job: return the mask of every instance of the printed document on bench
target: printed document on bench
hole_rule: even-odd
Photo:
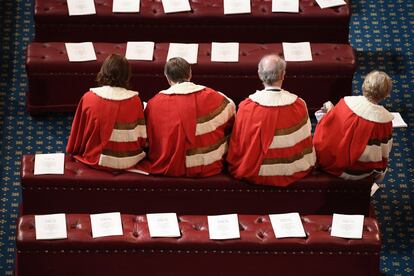
[[[59,214],[39,215],[35,215],[35,228],[36,240],[41,240],[62,239],[67,239],[66,217],[64,213]]]
[[[67,0],[67,3],[69,15],[70,16],[89,15],[96,14],[96,12],[94,0]]]
[[[192,64],[196,64],[197,62],[198,48],[198,44],[194,44],[176,43],[170,43],[169,46],[167,57],[167,61],[172,58],[175,57],[180,57],[184,59],[189,63]]]
[[[240,14],[251,13],[251,4],[250,0],[224,0],[223,4],[224,6],[224,14]]]
[[[339,6],[346,5],[346,2],[343,0],[316,0],[316,1],[320,7],[322,9],[326,8],[335,7]]]
[[[282,44],[284,57],[285,61],[294,62],[312,61],[312,55],[310,42],[306,42],[292,43],[283,42]]]
[[[126,53],[125,57],[129,60],[137,60],[152,61],[153,59],[154,47],[155,43],[153,42],[127,42]]]
[[[238,222],[238,218],[237,214],[229,214],[227,215],[208,216],[208,221],[209,235],[210,239],[214,240],[218,240],[231,239],[240,238],[239,226]]]
[[[94,238],[110,236],[123,235],[123,231],[122,227],[121,216],[119,212],[111,212],[113,213],[108,213],[92,214],[90,215],[92,231],[92,237]]]
[[[113,0],[113,5],[112,12],[117,13],[138,13],[140,10],[140,0]]]
[[[269,215],[271,222],[276,238],[297,237],[306,237],[303,225],[300,218],[299,213],[286,213],[282,214],[273,214]]]
[[[189,1],[187,0],[162,0],[162,3],[164,10],[165,13],[171,13],[182,12],[191,11],[191,7]]]
[[[331,229],[331,236],[346,238],[355,239],[361,239],[362,235],[364,219],[364,215],[349,215],[337,214],[333,214],[333,217]]]
[[[64,162],[65,154],[63,153],[52,153],[48,154],[36,154],[35,156],[34,169],[34,175],[53,174],[64,174]]]
[[[238,62],[239,60],[239,43],[235,42],[224,43],[212,42],[211,51],[211,61],[214,62]]]
[[[179,237],[181,236],[178,222],[176,213],[153,213],[146,215],[149,231],[151,237]]]
[[[299,0],[272,0],[272,12],[282,12],[295,13],[299,13]]]
[[[77,62],[92,61],[97,59],[96,56],[93,44],[92,42],[83,42],[81,43],[65,43],[65,45],[69,61],[72,62]]]

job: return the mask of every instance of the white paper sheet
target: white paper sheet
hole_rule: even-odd
[[[224,14],[238,14],[251,13],[251,5],[250,0],[224,0]]]
[[[295,13],[299,13],[299,0],[272,0],[272,12],[282,12]]]
[[[113,0],[113,6],[112,11],[115,13],[138,13],[140,10],[140,0]]]
[[[337,214],[333,214],[333,217],[331,231],[331,236],[346,238],[355,239],[361,239],[362,235],[364,219],[364,215],[349,215]]]
[[[191,11],[191,7],[189,1],[187,0],[162,0],[162,3],[164,10],[165,13],[171,13],[182,12]]]
[[[40,215],[35,215],[35,226],[36,240],[41,240],[62,239],[66,239],[67,237],[66,218],[65,214],[61,213],[60,214]]]
[[[377,183],[374,182],[371,188],[371,191],[370,196],[372,197],[380,187]]]
[[[238,218],[237,214],[227,214],[229,215],[208,216],[208,221],[209,235],[210,239],[215,240],[231,239],[240,238],[239,226],[238,222]]]
[[[407,123],[404,121],[400,113],[396,112],[391,112],[391,113],[394,117],[392,124],[393,128],[406,127],[408,127]]]
[[[198,48],[198,44],[192,44],[174,43],[170,43],[167,57],[167,61],[170,59],[174,57],[180,57],[184,59],[189,63],[192,64],[196,64],[197,62]]]
[[[92,237],[95,238],[108,236],[123,235],[122,223],[121,218],[121,214],[118,212],[113,212],[111,213],[91,214],[90,217],[91,221],[92,233]]]
[[[35,156],[34,169],[34,175],[51,174],[64,174],[64,162],[65,154],[63,153],[52,153],[48,154],[36,154]]]
[[[283,42],[282,44],[284,56],[284,59],[287,61],[293,62],[308,61],[312,61],[312,54],[311,49],[310,42],[289,43]]]
[[[96,56],[93,44],[92,42],[83,42],[81,43],[65,43],[65,45],[69,61],[72,62],[77,62],[92,61],[97,59]]]
[[[150,237],[179,237],[181,236],[180,232],[176,213],[155,213],[146,215],[149,229]]]
[[[86,15],[96,14],[95,5],[94,0],[67,0],[67,1],[69,16],[73,16]]]
[[[333,7],[339,6],[346,5],[346,2],[343,0],[316,0],[316,1],[321,8],[321,9]]]
[[[227,43],[220,43],[214,42],[212,43],[211,52],[211,61],[216,62],[238,62],[239,60],[239,43],[235,42]]]
[[[126,53],[125,57],[129,60],[140,60],[151,61],[153,60],[153,56],[155,43],[153,42],[127,42]]]
[[[284,214],[273,214],[269,215],[271,222],[276,238],[297,237],[306,237],[306,235],[299,213],[286,213]]]

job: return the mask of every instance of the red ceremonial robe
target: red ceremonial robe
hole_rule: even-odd
[[[314,136],[314,145],[316,150],[318,162],[321,168],[327,172],[341,177],[347,179],[361,179],[373,174],[381,179],[387,166],[389,154],[392,146],[392,122],[393,116],[382,106],[371,103],[363,96],[350,96],[343,99],[330,111],[322,118],[316,128]]]
[[[143,148],[146,142],[146,128],[142,104],[137,92],[127,90],[123,88],[105,86],[97,88],[93,88],[82,97],[79,104],[74,118],[66,151],[81,162],[96,168],[119,169],[127,169],[134,166],[146,156]]]
[[[267,90],[258,91],[240,103],[231,137],[227,159],[230,173],[237,179],[246,179],[257,184],[280,186],[285,186],[303,177],[309,173],[315,164],[315,155],[312,144],[311,126],[306,105],[304,101],[295,95],[283,90],[267,88]]]
[[[223,167],[223,156],[227,150],[227,134],[231,131],[235,110],[235,104],[224,95],[209,88],[188,82],[184,82],[173,85],[168,89],[160,92],[149,101],[145,111],[149,146],[148,159],[139,165],[139,169],[155,174],[162,174],[172,176],[180,176],[201,177],[214,175],[220,173]]]

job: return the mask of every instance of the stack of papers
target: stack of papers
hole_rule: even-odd
[[[50,215],[35,215],[35,231],[37,240],[60,239],[67,239],[66,218],[65,214],[52,214]]]
[[[404,121],[400,113],[396,112],[391,112],[391,113],[394,117],[392,124],[393,128],[406,127],[408,127],[407,123]]]
[[[138,13],[140,10],[140,0],[113,0],[113,7],[112,11],[115,13]]]
[[[192,64],[196,64],[197,62],[198,50],[198,44],[192,44],[174,43],[170,43],[168,52],[167,57],[167,61],[172,58],[175,57],[180,57],[184,59],[189,63]]]
[[[251,13],[251,5],[250,0],[224,0],[224,14],[238,14]]]
[[[119,212],[110,213],[92,214],[90,215],[92,232],[92,237],[94,238],[110,236],[123,235],[123,231],[122,227],[121,216]]]
[[[152,61],[153,59],[154,47],[155,43],[153,42],[127,42],[126,53],[125,57],[129,60],[139,60]]]
[[[187,0],[162,0],[162,3],[164,10],[165,13],[171,13],[180,12],[191,11],[191,7],[189,1]]]
[[[299,13],[299,0],[273,0],[272,3],[272,12],[284,12],[295,13]]]
[[[283,42],[282,44],[284,57],[285,61],[297,62],[304,61],[312,61],[312,54],[311,49],[310,42],[289,43]]]
[[[227,215],[208,216],[208,221],[209,235],[210,239],[217,240],[231,239],[240,238],[239,226],[238,222],[238,218],[237,214],[231,214]]]
[[[35,156],[34,169],[34,175],[49,174],[64,174],[64,160],[65,154],[63,153],[54,153],[50,154],[36,154]]]
[[[96,14],[94,0],[67,0],[67,1],[69,16],[88,15],[92,14]]]
[[[299,213],[288,213],[284,214],[275,214],[269,215],[271,222],[276,238],[297,237],[306,237],[306,235],[300,218]]]
[[[65,45],[69,61],[71,62],[75,62],[92,61],[97,59],[96,56],[93,44],[92,42],[84,42],[82,43],[65,43]]]
[[[155,214],[146,214],[149,229],[150,237],[179,237],[181,236],[180,232],[176,213],[159,213]]]
[[[315,0],[322,9],[327,8],[339,6],[346,5],[346,2],[343,0]]]
[[[362,215],[351,215],[333,214],[333,217],[331,231],[331,236],[346,238],[355,239],[361,239],[363,230],[364,216]]]
[[[239,58],[239,43],[220,43],[214,42],[212,43],[211,54],[211,61],[216,62],[238,62]]]

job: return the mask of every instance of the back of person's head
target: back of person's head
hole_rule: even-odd
[[[392,81],[390,77],[384,72],[380,71],[371,71],[365,78],[362,87],[362,91],[364,96],[369,100],[375,103],[379,103],[382,100],[389,96],[392,88]]]
[[[107,86],[127,88],[129,87],[129,83],[131,76],[131,68],[129,63],[125,57],[117,54],[112,54],[106,58],[101,67],[100,71],[97,76],[96,80],[100,86]]]
[[[286,63],[284,59],[275,54],[271,54],[269,55],[263,56],[258,65],[258,73],[260,80],[264,83],[262,84],[271,85],[278,81],[283,80],[286,68]]]
[[[188,81],[191,79],[191,67],[189,63],[184,59],[179,57],[176,57],[169,59],[165,65],[164,69],[164,73],[167,78],[170,82],[177,83]]]

